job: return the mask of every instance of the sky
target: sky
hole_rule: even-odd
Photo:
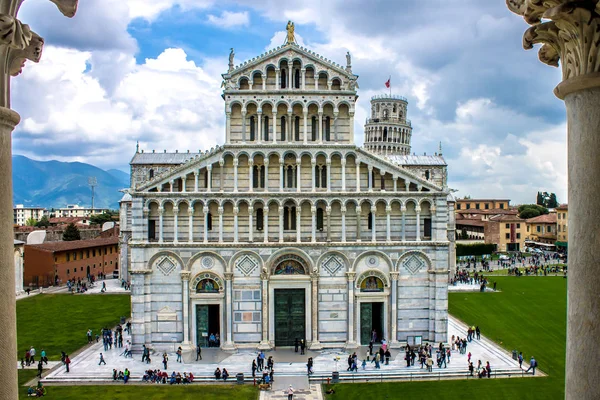
[[[448,166],[449,185],[459,197],[511,199],[513,204],[535,202],[537,191],[555,192],[560,202],[567,202],[566,139],[566,116],[563,102],[551,93],[561,79],[560,70],[538,62],[536,51],[522,50],[522,35],[528,26],[522,18],[509,12],[504,1],[445,0],[289,0],[84,0],[73,19],[65,19],[48,0],[27,0],[22,6],[18,17],[46,40],[40,64],[27,63],[22,74],[12,80],[12,106],[23,118],[13,135],[13,153],[40,160],[81,161],[106,169],[115,168],[127,171],[138,141],[144,151],[202,151],[224,142],[225,119],[220,76],[227,71],[229,48],[235,48],[236,65],[284,43],[286,21],[294,20],[299,43],[342,65],[348,50],[352,55],[353,72],[359,75],[359,96],[355,117],[356,144],[363,145],[363,127],[371,96],[388,92],[383,83],[391,76],[392,92],[409,98],[408,116],[413,125],[412,150],[417,154],[438,152],[439,143]]]

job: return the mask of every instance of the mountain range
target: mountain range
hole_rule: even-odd
[[[95,177],[97,182],[95,189],[94,208],[103,208],[118,209],[118,203],[123,195],[119,190],[130,186],[129,174],[116,169],[104,170],[89,164],[78,162],[42,161],[33,160],[21,155],[13,155],[13,198],[14,204],[22,204],[26,206],[38,206],[48,208],[57,208],[64,207],[68,204],[75,204],[91,207],[91,189],[88,183],[89,177]]]

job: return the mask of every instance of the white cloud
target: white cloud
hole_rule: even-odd
[[[126,0],[129,8],[129,16],[131,19],[138,18],[142,18],[152,22],[161,13],[174,7],[178,6],[185,10],[194,8],[201,9],[209,7],[214,4],[214,0]]]
[[[248,26],[250,23],[250,19],[248,11],[241,12],[237,12],[223,11],[220,16],[209,14],[207,18],[209,23],[218,27],[223,28],[229,28],[243,26]]]

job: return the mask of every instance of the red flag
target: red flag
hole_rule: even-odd
[[[390,82],[391,78],[389,78],[385,83],[386,88],[390,88],[391,84]]]

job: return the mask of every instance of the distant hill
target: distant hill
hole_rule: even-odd
[[[64,207],[68,204],[78,204],[84,206],[91,206],[91,190],[88,184],[88,177],[96,177],[97,183],[95,190],[95,207],[116,209],[123,194],[118,190],[129,187],[129,175],[122,171],[114,169],[106,171],[89,164],[77,162],[37,161],[20,155],[13,155],[13,203],[50,208]]]

